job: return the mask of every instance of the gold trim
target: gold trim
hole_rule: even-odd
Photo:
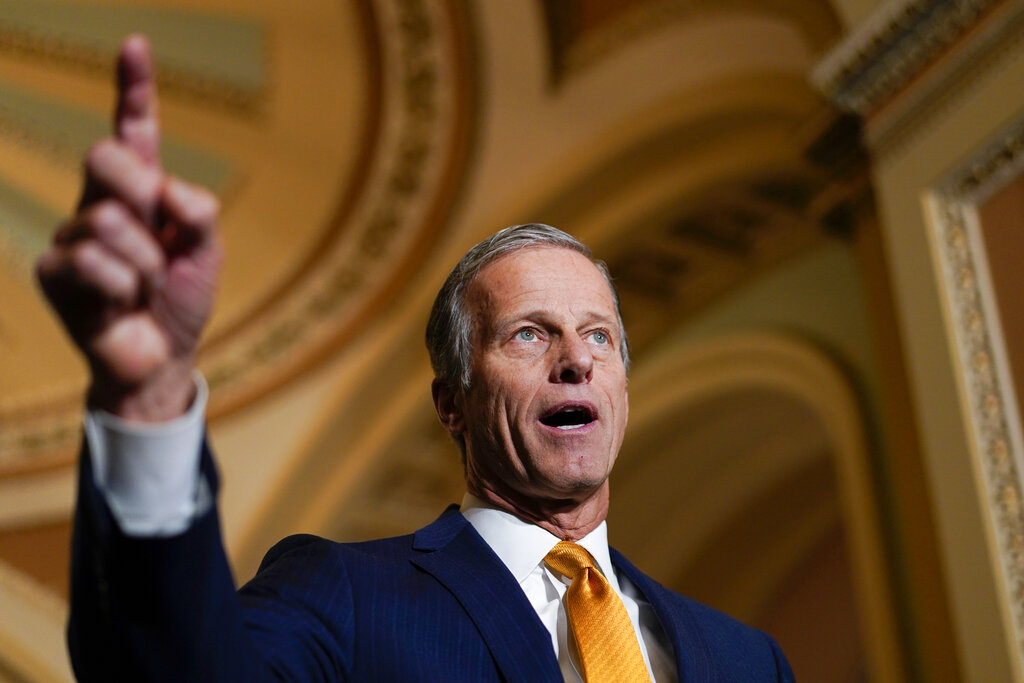
[[[202,365],[211,387],[211,415],[223,414],[317,364],[387,303],[427,253],[429,237],[441,228],[456,198],[451,186],[467,164],[469,128],[464,111],[468,105],[468,75],[455,45],[463,41],[464,20],[449,0],[375,0],[378,37],[382,39],[383,100],[393,102],[382,114],[394,120],[380,124],[379,150],[371,161],[352,212],[336,219],[346,233],[325,246],[317,258],[282,295],[271,314],[243,344],[229,338],[222,346],[215,341],[203,350]],[[386,272],[388,281],[380,281],[379,273]]]
[[[976,207],[1024,168],[1024,119],[1019,120],[940,184],[929,198],[934,243],[937,253],[948,315],[953,329],[959,371],[967,412],[976,469],[981,475],[986,506],[1003,579],[1003,588],[1018,654],[1024,653],[1024,516],[1020,507],[1024,496],[1024,446],[1021,439],[1017,403],[1002,348],[1000,326],[987,273],[987,266]]]
[[[884,3],[812,69],[811,80],[827,97],[843,109],[867,115],[889,99],[913,79],[938,55],[973,25],[980,15],[1002,0],[905,0],[901,2]]]
[[[894,102],[892,107],[882,110],[870,121],[866,131],[866,144],[879,155],[889,155],[906,146],[912,136],[920,133],[928,122],[933,121],[956,101],[963,101],[971,91],[979,88],[999,64],[1007,59],[1024,41],[1024,5],[1010,3],[995,7],[979,24],[963,49],[950,53],[932,75],[921,79],[921,84],[902,101]]]

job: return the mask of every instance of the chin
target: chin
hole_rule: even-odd
[[[551,488],[563,492],[567,496],[577,497],[581,494],[590,494],[599,489],[607,483],[609,471],[603,470],[599,472],[561,472],[549,478]]]

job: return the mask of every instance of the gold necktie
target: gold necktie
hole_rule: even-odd
[[[582,546],[562,540],[547,555],[544,560],[551,568],[571,579],[564,601],[572,633],[575,639],[584,678],[588,683],[651,683],[632,625],[622,602],[598,569],[591,555]]]

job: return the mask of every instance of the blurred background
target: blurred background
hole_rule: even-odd
[[[209,428],[225,481],[221,501],[228,548],[238,581],[250,578],[266,548],[284,534],[308,531],[344,541],[404,533],[428,522],[463,494],[458,454],[433,415],[422,334],[431,300],[453,263],[473,243],[505,225],[539,220],[569,231],[593,247],[615,275],[634,352],[630,429],[612,481],[611,542],[659,581],[776,635],[801,681],[1024,681],[1024,527],[1020,396],[1024,388],[1024,303],[1018,281],[1024,235],[1024,5],[1016,0],[384,0],[148,0],[142,1],[0,0],[0,681],[62,681],[70,678],[63,642],[72,505],[85,369],[40,299],[31,265],[76,199],[81,155],[110,125],[113,56],[124,34],[142,30],[151,37],[158,62],[167,167],[221,195],[227,258],[220,296],[200,361],[212,389]]]

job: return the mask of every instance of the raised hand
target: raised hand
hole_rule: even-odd
[[[194,392],[191,374],[201,332],[212,307],[222,255],[215,228],[219,205],[212,193],[166,174],[159,159],[160,138],[157,97],[150,47],[144,36],[130,36],[122,46],[118,62],[118,97],[113,136],[95,144],[85,158],[83,194],[76,213],[58,229],[51,247],[36,263],[41,287],[70,334],[85,355],[93,375],[88,401],[93,406],[133,420],[156,421],[174,418],[186,411]]]

